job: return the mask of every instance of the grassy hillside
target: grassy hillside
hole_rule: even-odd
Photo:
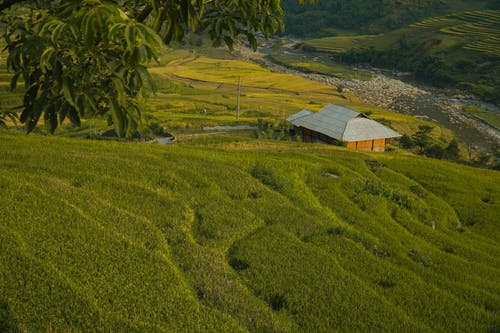
[[[500,50],[499,46],[500,22],[500,10],[477,10],[430,18],[403,28],[377,35],[336,36],[310,40],[304,43],[309,49],[333,54],[344,61],[353,62],[370,63],[374,65],[405,71],[412,72],[415,78],[429,83],[444,87],[456,87],[469,90],[483,99],[499,103],[500,93]]]
[[[199,132],[203,126],[230,125],[257,125],[259,119],[269,122],[283,121],[286,117],[305,108],[316,111],[330,102],[346,105],[359,111],[369,113],[373,119],[381,121],[402,133],[411,134],[418,130],[418,125],[427,124],[435,126],[432,135],[435,140],[445,145],[453,139],[453,132],[434,123],[428,122],[409,116],[390,112],[368,105],[349,92],[339,93],[335,87],[329,86],[293,75],[273,72],[254,63],[236,59],[227,52],[219,49],[198,47],[197,50],[167,49],[162,52],[160,65],[154,64],[150,71],[156,83],[156,92],[143,102],[146,110],[145,117],[145,125],[154,123],[176,134],[184,132]],[[84,119],[81,128],[74,127],[66,121],[57,131],[56,135],[80,137],[111,128],[104,117],[96,119]],[[12,92],[9,88],[10,75],[4,67],[0,67],[0,110],[20,105],[22,101],[22,88]],[[239,121],[235,115],[238,76],[241,80],[241,109]],[[42,122],[36,131],[46,133]]]
[[[151,115],[161,120],[167,120],[170,127],[200,127],[204,125],[236,124],[235,114],[238,76],[241,80],[241,114],[240,123],[256,124],[258,118],[270,119],[283,118],[306,107],[321,108],[321,104],[329,100],[339,103],[363,104],[351,94],[340,94],[332,87],[309,81],[293,75],[274,73],[255,64],[234,59],[224,59],[207,57],[195,51],[190,52],[179,50],[165,54],[165,65],[154,67],[150,71],[154,76],[157,83],[157,93],[149,102]]]
[[[266,331],[287,332],[306,331],[493,332],[500,328],[500,258],[498,217],[500,213],[500,173],[397,153],[387,154],[358,153],[335,147],[255,141],[209,145],[158,146],[142,144],[89,141],[2,132],[0,136],[0,331],[146,331],[150,332],[213,331]]]

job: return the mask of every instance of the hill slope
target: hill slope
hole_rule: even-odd
[[[253,141],[213,146],[159,146],[101,142],[0,133],[0,212],[0,331],[178,331],[363,331],[486,332],[498,329],[500,310],[500,258],[498,218],[500,211],[500,173],[399,154],[364,154],[333,147]]]
[[[476,9],[491,9],[498,8],[497,0],[483,1],[451,0],[421,0],[417,1],[401,0],[322,0],[312,4],[300,5],[298,1],[283,1],[283,7],[286,13],[286,33],[302,37],[307,37],[325,35],[331,35],[339,29],[345,29],[362,33],[379,33],[389,31],[429,17]]]
[[[500,10],[476,10],[429,18],[404,28],[394,30],[383,34],[375,35],[340,36],[328,37],[310,40],[305,42],[309,49],[330,53],[346,62],[357,63],[367,63],[377,66],[411,72],[416,79],[442,87],[456,87],[468,90],[485,100],[500,103],[500,50],[499,46],[500,22]]]

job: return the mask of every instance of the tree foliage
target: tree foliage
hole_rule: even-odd
[[[20,81],[24,83],[25,93],[20,121],[25,124],[28,132],[32,131],[42,117],[51,133],[66,119],[79,126],[82,117],[94,117],[110,113],[117,132],[121,136],[131,136],[141,124],[141,100],[154,88],[146,66],[158,57],[156,51],[162,42],[181,40],[188,29],[208,32],[215,46],[223,44],[232,47],[236,38],[245,37],[251,47],[256,48],[256,34],[260,32],[266,36],[283,27],[283,14],[279,0],[252,0],[248,1],[218,0],[205,1],[201,0],[125,0],[105,1],[101,0],[67,1],[60,0],[51,2],[23,1],[21,7],[12,7],[1,12],[2,20],[7,22],[7,30],[4,35],[9,53],[7,65],[14,73],[10,87],[15,88]]]
[[[14,17],[10,23],[10,29],[5,36],[9,46],[8,67],[15,71],[10,86],[15,88],[19,79],[24,81],[25,93],[20,122],[25,123],[28,132],[33,130],[42,115],[51,132],[68,117],[74,124],[80,124],[80,117],[92,117],[109,112],[120,136],[134,134],[140,121],[140,109],[138,100],[152,84],[145,65],[156,57],[156,49],[160,42],[154,31],[142,24],[128,18],[126,14],[115,6],[95,1],[84,1],[81,6],[64,20],[53,16],[44,10],[33,10],[26,16]]]
[[[420,153],[421,152],[422,153],[426,147],[430,146],[430,145],[432,141],[430,135],[429,135],[433,128],[432,126],[426,125],[420,125],[418,131],[412,135],[412,140],[414,144],[418,147]]]

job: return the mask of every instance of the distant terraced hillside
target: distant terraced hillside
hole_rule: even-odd
[[[395,45],[404,37],[409,41],[416,40],[424,41],[431,36],[442,41],[445,47],[461,47],[465,49],[486,53],[496,56],[500,56],[500,10],[480,10],[476,11],[472,11],[440,17],[433,17],[411,25],[407,28],[379,35],[354,35],[327,37],[319,39],[315,39],[305,42],[306,45],[322,51],[337,52],[343,53],[352,50],[364,50],[372,48],[382,50]]]
[[[457,36],[464,39],[463,48],[480,52],[500,57],[500,10],[484,10],[480,11],[471,11],[460,14],[455,14],[443,17],[431,18],[410,26],[417,28],[438,30],[443,33]]]
[[[429,18],[404,28],[378,35],[368,35],[338,36],[309,40],[304,43],[307,49],[342,55],[342,60],[350,62],[366,62],[375,65],[413,72],[418,79],[443,86],[451,86],[469,89],[480,97],[496,102],[500,101],[500,10],[475,10],[438,17]]]
[[[401,0],[324,0],[315,1],[311,4],[300,5],[298,1],[286,1],[282,3],[286,13],[286,33],[301,37],[324,36],[340,33],[344,30],[354,31],[358,33],[370,33],[375,34],[394,30],[429,17],[445,15],[450,13],[484,9],[498,9],[498,1],[494,0],[485,1],[439,0],[421,0],[417,1]]]
[[[135,332],[334,332],[497,332],[500,326],[500,225],[500,173],[397,153],[387,154],[358,153],[336,147],[256,141],[202,146],[162,146],[56,138],[2,132],[0,136],[0,330],[4,332],[118,331]]]

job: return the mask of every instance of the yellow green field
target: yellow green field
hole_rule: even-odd
[[[349,92],[339,93],[335,87],[329,86],[294,75],[273,72],[254,63],[233,59],[219,59],[206,57],[195,52],[179,51],[171,51],[167,53],[169,62],[160,66],[151,67],[151,72],[157,83],[157,92],[148,101],[149,114],[173,131],[185,129],[199,129],[203,126],[244,124],[256,124],[259,118],[270,121],[283,120],[289,115],[306,108],[316,111],[328,103],[342,104],[363,112],[369,112],[374,119],[383,119],[398,131],[411,134],[422,124],[427,122],[409,116],[387,111],[368,105]],[[449,141],[454,136],[450,131],[434,124],[434,137]],[[238,78],[241,78],[241,112],[238,122],[235,115]]]
[[[340,147],[255,140],[228,143],[160,145],[84,140],[0,131],[0,332],[236,332],[495,332],[500,324],[499,246],[500,180],[498,171],[482,170],[397,152],[383,154],[354,152]]]
[[[226,52],[218,52],[219,58],[207,57],[205,51],[166,49],[161,54],[160,64],[152,64],[150,71],[156,84],[156,92],[143,101],[146,109],[145,117],[146,124],[154,122],[174,133],[200,131],[203,126],[248,124],[256,125],[259,119],[270,122],[286,119],[287,116],[305,108],[317,111],[327,103],[335,103],[345,105],[363,112],[369,112],[374,119],[383,119],[395,129],[403,133],[413,133],[424,121],[408,116],[390,112],[368,105],[349,92],[339,93],[335,87],[329,86],[294,75],[273,72],[254,63],[236,59]],[[83,120],[82,128],[78,128],[66,123],[57,130],[56,135],[84,136],[91,132],[97,132],[110,128],[104,119]],[[22,88],[18,88],[15,92],[11,92],[8,87],[10,76],[3,67],[0,71],[0,93],[2,97],[0,107],[5,108],[21,105]],[[450,131],[435,125],[434,138],[450,141],[453,135]],[[236,119],[237,82],[239,77],[241,81],[241,108],[239,120]],[[44,132],[43,122],[39,127],[38,132]]]

